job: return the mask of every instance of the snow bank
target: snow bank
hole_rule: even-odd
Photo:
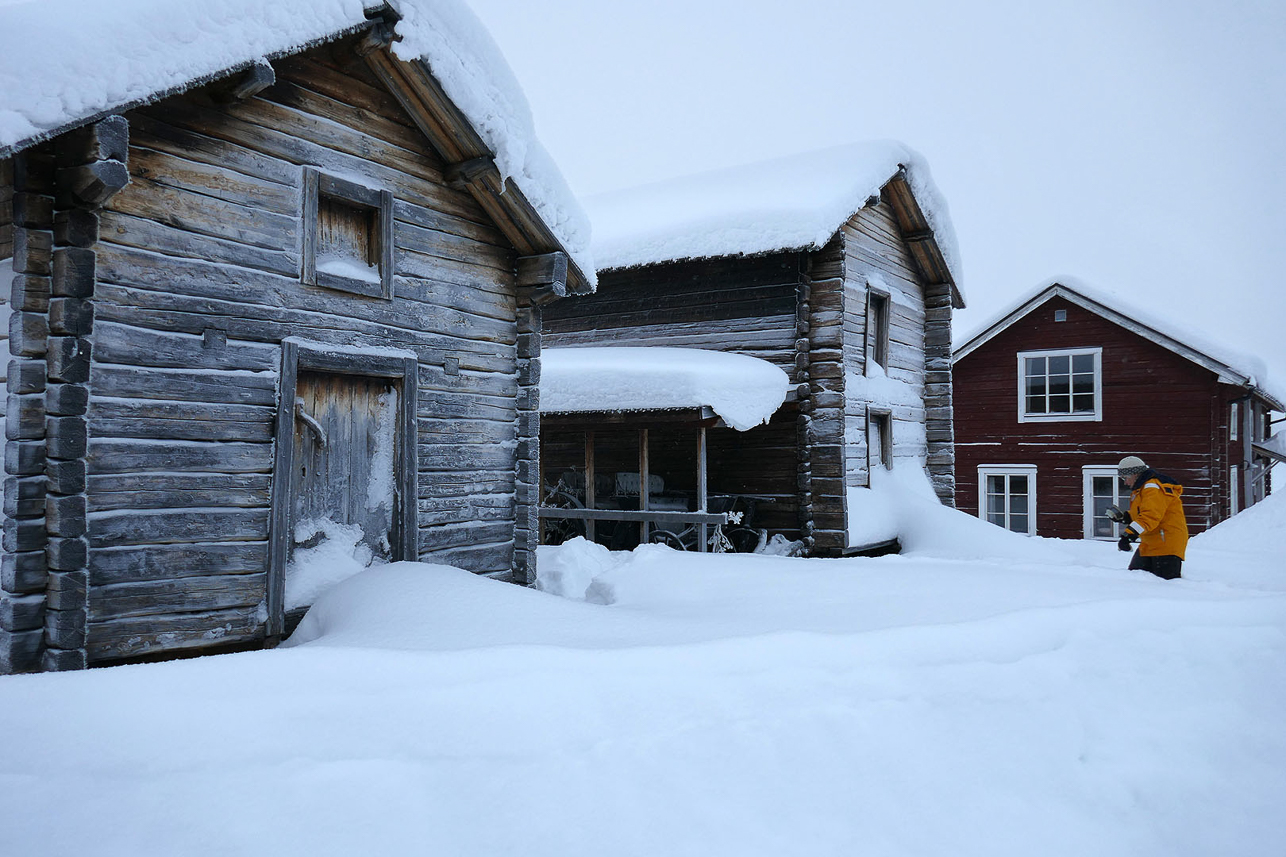
[[[875,141],[843,145],[750,165],[740,166],[587,197],[584,201],[594,225],[594,255],[601,268],[619,268],[677,260],[822,247],[848,219],[902,167],[907,168],[911,186],[958,285],[961,281],[959,255],[946,204],[934,185],[924,158],[896,141]]]
[[[374,559],[372,550],[363,543],[364,533],[359,526],[338,523],[328,519],[313,519],[297,523],[293,539],[297,545],[315,542],[311,547],[296,548],[286,569],[285,592],[285,605],[288,610],[312,604],[325,591],[369,567]]]
[[[1124,571],[1124,554],[1104,554],[1109,562],[1056,564],[1048,540],[1013,537],[1027,552],[1012,561],[904,556],[842,560],[680,553],[655,545],[607,557],[579,545],[539,549],[543,575],[550,553],[575,553],[613,604],[585,603],[435,565],[400,563],[367,569],[321,595],[287,648],[85,672],[0,677],[0,734],[26,736],[34,723],[58,723],[58,741],[12,740],[0,755],[0,782],[23,799],[0,802],[7,853],[65,855],[389,854],[510,855],[907,855],[1121,857],[1275,853],[1286,832],[1279,796],[1286,792],[1285,596]]]
[[[383,5],[375,0],[215,0],[22,0],[0,4],[0,152],[50,135],[75,124],[168,95],[254,60],[289,53],[365,23],[365,10]],[[422,59],[495,155],[500,172],[514,181],[584,272],[593,279],[595,268],[589,253],[590,223],[549,155],[537,141],[527,100],[500,50],[463,0],[397,0],[394,4],[403,17],[396,29],[402,40],[394,50],[404,60]]]
[[[731,427],[743,431],[766,422],[785,400],[790,380],[784,371],[767,361],[741,354],[672,347],[585,347],[581,348],[547,348],[542,352],[541,407],[542,412],[625,411],[710,407]]]

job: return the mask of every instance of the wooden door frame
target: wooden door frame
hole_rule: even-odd
[[[294,338],[283,340],[271,489],[271,510],[266,600],[268,616],[266,633],[269,640],[280,638],[285,628],[285,570],[289,557],[290,537],[290,477],[295,459],[294,405],[300,371],[309,371],[392,379],[400,383],[397,432],[403,440],[398,446],[394,463],[395,491],[394,530],[391,547],[393,561],[418,559],[417,464],[418,361],[412,352],[393,349],[336,346]]]

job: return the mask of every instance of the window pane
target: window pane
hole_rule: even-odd
[[[998,513],[989,513],[987,518],[989,522],[1001,527],[1005,527],[1005,516],[1003,512]]]
[[[1078,373],[1090,373],[1092,376],[1094,365],[1094,355],[1090,354],[1073,355],[1072,362],[1072,371]]]
[[[1028,516],[1024,514],[1022,515],[1012,515],[1010,519],[1009,530],[1024,534],[1028,532]]]
[[[1038,358],[1026,358],[1026,373],[1029,377],[1035,375],[1044,375],[1045,371],[1046,359],[1042,357]]]
[[[1050,375],[1059,374],[1068,374],[1070,371],[1070,358],[1066,355],[1060,355],[1058,356],[1051,356],[1047,358],[1048,362],[1048,372]]]
[[[1046,380],[1044,376],[1038,376],[1036,377],[1028,377],[1026,383],[1028,396],[1043,396],[1046,392]]]
[[[1079,394],[1073,397],[1073,408],[1075,412],[1094,412],[1094,396],[1091,394]]]
[[[1070,397],[1066,395],[1051,395],[1049,399],[1049,413],[1070,413]]]
[[[1099,538],[1109,538],[1114,535],[1113,526],[1111,521],[1104,517],[1096,517],[1093,519],[1092,530],[1093,536]]]
[[[1006,494],[1005,477],[998,475],[987,475],[987,492],[990,494]]]
[[[1106,498],[1109,502],[1115,499],[1115,480],[1109,476],[1094,476],[1092,479],[1092,492],[1095,497],[1099,497]]]
[[[1024,475],[1013,475],[1009,477],[1010,481],[1010,492],[1014,495],[1026,495],[1028,491],[1027,485],[1028,481],[1028,477]]]
[[[1005,497],[1002,495],[988,495],[987,502],[987,510],[989,517],[998,515],[1003,519],[1005,511]]]
[[[1094,375],[1077,374],[1073,376],[1073,386],[1072,388],[1074,393],[1088,393],[1092,394],[1094,390]]]
[[[1010,510],[1012,514],[1026,514],[1028,511],[1028,498],[1026,495],[1016,494],[1010,497]]]
[[[1049,379],[1049,390],[1051,395],[1060,394],[1064,395],[1070,393],[1070,377],[1065,375],[1051,375]]]
[[[1042,396],[1037,397],[1029,397],[1027,400],[1027,408],[1026,412],[1030,414],[1042,414],[1046,412],[1046,399]]]

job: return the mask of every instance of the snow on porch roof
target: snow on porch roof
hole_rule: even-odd
[[[366,24],[365,11],[389,5],[401,15],[394,52],[403,61],[421,60],[494,154],[502,178],[512,179],[579,267],[593,281],[595,268],[589,254],[590,222],[553,161],[536,138],[528,101],[496,43],[463,0],[276,0],[9,0],[0,3],[0,158],[97,118],[170,96],[262,58],[282,57]]]
[[[732,428],[744,431],[766,422],[786,399],[790,380],[782,369],[764,360],[740,354],[675,347],[607,347],[546,348],[542,352],[540,395],[541,412],[548,413],[643,411],[710,407]]]
[[[1277,410],[1285,410],[1286,391],[1281,385],[1269,380],[1266,364],[1260,358],[1230,349],[1151,311],[1145,311],[1120,299],[1113,294],[1095,289],[1074,278],[1059,277],[1045,281],[1000,314],[973,328],[957,334],[952,361],[957,362],[979,348],[1037,307],[1054,297],[1062,297],[1212,371],[1224,383],[1255,388]]]
[[[956,282],[961,280],[955,235],[945,203],[935,186],[923,157],[897,141],[870,141],[848,144],[587,197],[584,201],[594,226],[593,250],[601,270],[672,261],[796,249],[817,249],[825,245],[838,229],[903,168]]]

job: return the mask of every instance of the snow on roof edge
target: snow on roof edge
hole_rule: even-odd
[[[1279,410],[1286,410],[1286,389],[1269,380],[1268,368],[1262,359],[1224,346],[1181,326],[1143,310],[1109,292],[1097,289],[1072,276],[1050,277],[1023,294],[1006,308],[964,332],[958,332],[953,342],[953,362],[966,356],[1054,295],[1057,288],[1076,295],[1158,334],[1179,346],[1227,369],[1236,376],[1228,381],[1249,386],[1255,389]],[[1163,347],[1170,348],[1166,342],[1157,342]]]
[[[300,52],[367,27],[367,12],[388,5],[398,14],[396,55],[405,60],[421,59],[494,154],[502,176],[514,182],[592,286],[597,278],[590,247],[590,220],[553,160],[536,137],[529,106],[520,84],[489,32],[463,0],[261,0],[124,0],[109,5],[87,0],[20,0],[0,7],[0,157],[4,157],[98,119],[150,103],[220,79],[263,58],[273,59]],[[29,39],[29,32],[53,29],[61,34],[55,42]]]
[[[790,250],[819,249],[889,181],[904,171],[913,195],[926,216],[959,293],[962,276],[957,241],[945,200],[934,183],[927,162],[918,152],[895,140],[875,140],[843,144],[754,163],[722,168],[589,196],[584,201],[595,227],[593,249],[601,271],[672,262],[731,256],[749,257]]]

